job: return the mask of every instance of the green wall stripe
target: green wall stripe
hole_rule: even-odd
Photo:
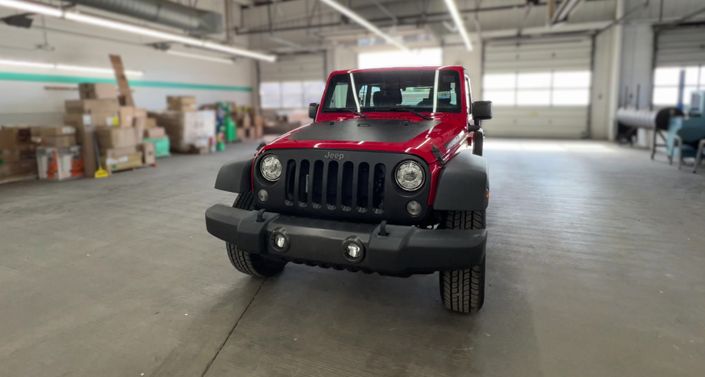
[[[0,72],[0,81],[48,82],[52,83],[75,84],[86,82],[107,83],[116,83],[116,80],[111,78],[102,78],[82,76],[71,76],[44,74],[18,73],[14,72]],[[251,92],[253,87],[245,86],[219,85],[163,81],[141,80],[130,80],[131,87],[162,88],[187,89],[196,90],[226,91],[247,92]]]

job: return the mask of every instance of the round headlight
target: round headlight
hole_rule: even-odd
[[[280,178],[282,171],[282,165],[279,159],[274,155],[267,155],[261,160],[260,165],[260,171],[262,176],[267,180],[272,182],[276,181]]]
[[[411,160],[407,160],[398,165],[395,174],[396,181],[399,187],[407,191],[414,191],[420,188],[424,182],[424,172],[421,166],[416,162]]]

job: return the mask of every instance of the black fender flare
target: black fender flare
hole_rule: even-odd
[[[489,183],[485,158],[474,154],[469,148],[455,155],[444,167],[440,174],[433,204],[434,210],[453,210],[478,211],[487,209],[489,198]]]
[[[252,159],[247,159],[249,160],[237,161],[222,166],[219,171],[215,183],[215,189],[236,193],[248,192],[251,188],[251,181]]]

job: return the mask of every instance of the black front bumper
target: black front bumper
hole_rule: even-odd
[[[208,232],[220,239],[237,245],[240,249],[253,253],[265,254],[271,257],[302,263],[379,272],[384,274],[401,275],[464,268],[480,261],[485,256],[486,230],[423,229],[411,226],[352,223],[340,221],[316,219],[245,210],[222,205],[215,205],[206,210],[206,224]],[[357,239],[364,247],[364,256],[361,260],[354,262],[345,257],[342,243],[351,239]],[[273,244],[272,237],[273,232],[285,232],[289,242],[285,251],[278,250]]]

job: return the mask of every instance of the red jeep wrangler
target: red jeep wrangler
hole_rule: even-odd
[[[265,277],[280,273],[288,262],[400,276],[439,272],[441,300],[452,311],[467,313],[479,310],[483,306],[485,279],[485,211],[488,205],[489,189],[485,160],[482,156],[483,133],[479,122],[491,118],[491,102],[472,102],[468,76],[462,66],[348,70],[335,71],[330,74],[321,105],[311,104],[309,108],[312,123],[298,128],[261,147],[252,159],[230,163],[220,168],[214,188],[238,194],[233,206],[215,205],[206,210],[207,231],[225,242],[229,259],[237,270],[254,276]]]

